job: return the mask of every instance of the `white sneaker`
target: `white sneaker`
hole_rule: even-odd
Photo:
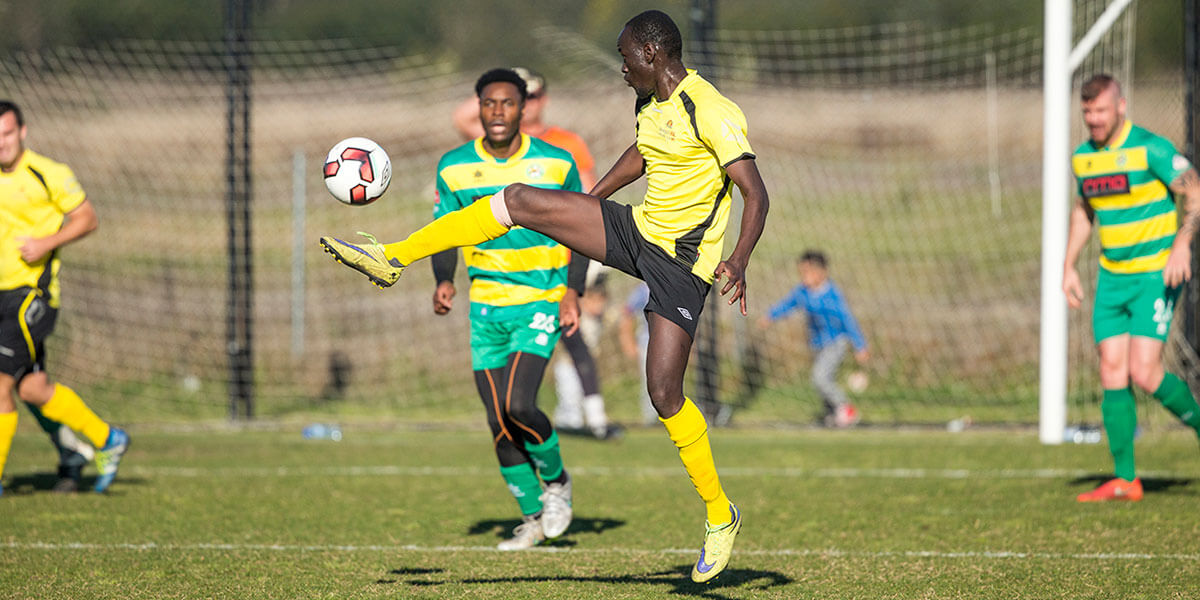
[[[572,499],[571,481],[569,475],[565,483],[550,483],[540,497],[543,504],[543,510],[541,521],[544,534],[547,538],[555,538],[563,534],[568,528],[572,520],[573,514],[571,503]]]
[[[500,542],[497,546],[498,550],[507,551],[522,550],[531,548],[537,545],[545,539],[540,518],[527,516],[523,518],[523,522],[513,530],[514,538]]]

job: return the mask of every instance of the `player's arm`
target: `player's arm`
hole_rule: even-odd
[[[59,230],[49,236],[41,238],[25,237],[20,239],[21,243],[20,252],[24,261],[30,264],[37,262],[56,249],[84,237],[96,229],[98,225],[98,217],[90,201],[84,199],[78,206],[65,214],[65,221]]]
[[[484,133],[483,126],[480,120],[479,103],[478,98],[473,96],[465,100],[456,107],[452,114],[452,120],[454,128],[464,140],[470,140],[481,137]]]
[[[1200,228],[1200,178],[1194,168],[1189,168],[1171,183],[1170,188],[1176,198],[1183,198],[1184,216],[1177,232],[1167,264],[1164,269],[1164,283],[1169,287],[1174,287],[1191,278],[1191,247],[1197,228]]]
[[[602,198],[607,198],[617,191],[641,177],[644,173],[645,167],[645,162],[635,143],[627,149],[610,169],[606,175],[590,190],[589,194]]]
[[[1094,217],[1094,213],[1086,199],[1079,197],[1070,214],[1068,238],[1063,270],[1062,288],[1066,296],[1070,308],[1077,308],[1081,306],[1084,295],[1081,281],[1075,265],[1082,250],[1090,237]]]
[[[435,313],[439,315],[447,314],[452,308],[452,301],[457,292],[453,282],[457,264],[457,250],[451,249],[437,253],[431,257],[431,262],[436,285],[433,297],[433,308]]]
[[[745,272],[752,252],[764,229],[766,216],[769,209],[769,198],[754,158],[748,157],[736,161],[726,166],[726,173],[737,186],[743,198],[744,206],[738,241],[733,251],[727,259],[718,264],[714,273],[718,282],[721,277],[727,278],[725,284],[719,292],[723,295],[734,289],[728,301],[731,306],[736,301],[740,301],[740,313],[747,315]]]
[[[578,298],[583,295],[586,284],[586,275],[590,259],[581,253],[572,251],[568,266],[567,289],[560,303],[559,323],[565,336],[573,335],[578,330],[580,311]]]

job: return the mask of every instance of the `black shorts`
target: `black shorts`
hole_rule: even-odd
[[[41,292],[30,286],[0,292],[0,372],[11,376],[19,382],[26,374],[44,370],[45,364],[44,342],[54,329],[58,309],[51,308]]]
[[[691,267],[676,260],[660,247],[645,239],[638,229],[632,216],[632,207],[603,199],[601,205],[607,243],[605,264],[645,281],[649,289],[649,299],[646,310],[660,315],[680,326],[694,339],[701,312],[711,285],[691,272]]]

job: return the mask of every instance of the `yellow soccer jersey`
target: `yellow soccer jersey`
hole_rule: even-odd
[[[746,119],[739,107],[720,93],[692,69],[664,102],[652,98],[638,101],[636,145],[645,161],[648,189],[643,204],[633,207],[633,216],[642,235],[707,282],[713,282],[713,272],[721,259],[724,235],[729,215],[732,183],[724,169],[734,161],[755,156],[748,142]]]
[[[21,237],[46,237],[56,232],[64,222],[64,215],[81,205],[86,197],[72,170],[67,166],[26,149],[12,172],[0,172],[0,291],[27,286],[43,290],[51,306],[57,308],[59,304],[57,275],[60,262],[55,251],[33,264],[26,263],[20,255]]]

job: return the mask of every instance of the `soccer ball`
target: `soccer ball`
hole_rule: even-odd
[[[387,153],[374,141],[361,137],[353,137],[337,142],[329,152],[323,166],[324,182],[329,192],[338,200],[346,204],[358,206],[369,204],[379,198],[386,190],[390,182],[391,172],[391,164]]]

